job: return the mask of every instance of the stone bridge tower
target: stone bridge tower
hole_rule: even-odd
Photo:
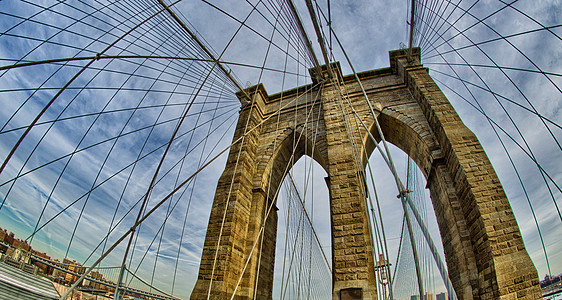
[[[271,299],[277,223],[276,193],[286,171],[303,155],[309,155],[326,170],[330,199],[332,241],[333,299],[376,298],[376,284],[374,270],[374,256],[364,201],[364,180],[361,176],[366,161],[375,147],[364,128],[355,120],[347,102],[340,95],[341,91],[328,81],[315,79],[313,84],[269,96],[261,84],[238,94],[242,108],[226,167],[218,183],[209,221],[197,283],[191,299],[229,299],[235,291],[237,299]],[[444,246],[449,275],[459,299],[538,299],[541,294],[536,270],[526,251],[512,210],[495,172],[475,135],[464,125],[451,105],[420,63],[418,49],[414,49],[414,60],[408,62],[405,50],[390,51],[390,67],[358,74],[372,104],[387,141],[399,147],[415,161],[426,177]],[[332,64],[335,75],[345,87],[345,91],[356,112],[375,138],[380,139],[371,113],[354,76],[342,76],[337,64]]]

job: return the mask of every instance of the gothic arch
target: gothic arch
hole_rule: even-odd
[[[440,148],[428,123],[424,118],[421,109],[414,107],[409,107],[407,113],[400,110],[400,106],[383,108],[378,117],[378,121],[386,141],[398,147],[416,163],[422,172],[427,182],[440,231],[450,276],[455,288],[459,297],[469,299],[473,297],[478,297],[478,275],[474,252],[469,236],[465,218],[459,208],[460,204],[455,192],[454,184],[448,171],[441,169],[437,171],[433,161],[439,161]],[[375,150],[375,146],[370,136],[366,133],[363,138],[368,158]],[[370,118],[368,125],[371,135],[381,142],[374,120]],[[434,176],[434,172],[439,172],[440,176]]]
[[[426,179],[429,174],[433,158],[432,153],[438,146],[428,124],[419,118],[413,118],[391,107],[385,107],[378,115],[378,121],[386,141],[394,145],[410,156],[422,171]],[[376,125],[372,117],[366,119],[366,125],[369,129],[370,135],[365,132],[362,138],[365,151],[363,155],[363,169],[368,159],[376,149],[371,137],[372,135],[380,144],[381,140]]]
[[[274,199],[277,191],[284,178],[284,174],[293,167],[294,164],[304,155],[308,156],[316,162],[327,172],[327,168],[325,155],[322,151],[321,142],[314,138],[314,128],[304,128],[304,126],[298,126],[295,128],[286,128],[277,136],[273,142],[260,150],[260,152],[269,154],[263,156],[263,159],[258,162],[254,188],[260,188],[269,193],[268,197]]]
[[[233,140],[238,140],[244,134],[243,143],[235,143],[230,150],[227,165],[218,183],[207,231],[198,280],[192,295],[192,299],[205,299],[208,293],[214,298],[230,298],[234,293],[239,299],[271,298],[277,218],[274,208],[275,192],[283,179],[284,170],[289,168],[303,155],[308,155],[318,162],[328,174],[327,183],[330,195],[333,273],[333,300],[358,292],[366,299],[375,298],[377,294],[372,244],[360,170],[357,169],[355,148],[351,146],[350,138],[356,139],[364,164],[376,146],[368,136],[352,137],[350,131],[357,132],[358,123],[350,124],[349,119],[356,117],[343,109],[340,88],[327,83],[319,90],[311,85],[269,96],[261,84],[237,94],[243,105]],[[390,52],[390,67],[358,74],[373,107],[377,108],[378,119],[385,138],[413,158],[426,178],[444,247],[450,278],[459,299],[491,299],[515,297],[534,299],[540,296],[537,273],[526,251],[509,203],[495,172],[476,137],[462,122],[451,105],[419,62],[419,48],[410,59],[404,50]],[[348,99],[376,139],[380,140],[367,104],[353,76],[342,76],[338,68],[332,68],[346,88]],[[313,95],[321,95],[319,103],[302,100]],[[277,112],[280,103],[292,103],[296,103]],[[318,122],[312,127],[307,119],[311,114]],[[312,78],[318,80],[327,75],[327,68],[323,67],[325,73]],[[250,132],[245,128],[260,128]]]

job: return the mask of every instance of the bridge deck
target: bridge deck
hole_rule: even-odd
[[[60,297],[53,285],[49,280],[40,277],[29,273],[2,262],[0,262],[0,299],[33,299],[44,300],[57,299]]]

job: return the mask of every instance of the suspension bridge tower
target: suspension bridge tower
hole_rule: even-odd
[[[311,68],[312,84],[269,96],[262,84],[238,93],[242,108],[225,169],[218,183],[208,226],[197,283],[190,298],[243,299],[263,299],[272,297],[274,255],[277,224],[276,193],[285,173],[302,155],[309,155],[325,169],[330,198],[332,245],[333,299],[373,299],[377,296],[374,255],[364,200],[364,179],[361,171],[375,146],[371,137],[381,140],[373,115],[354,76],[343,76],[337,62],[319,71]],[[536,299],[541,297],[537,272],[524,246],[519,229],[507,198],[495,172],[475,135],[465,126],[451,105],[420,63],[419,48],[409,58],[406,50],[390,51],[390,67],[359,73],[359,77],[380,125],[384,138],[404,151],[417,163],[427,180],[443,243],[449,275],[458,299]]]

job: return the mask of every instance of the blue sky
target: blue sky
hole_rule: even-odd
[[[6,201],[0,212],[0,225],[25,238],[32,232],[43,209],[40,225],[72,203],[77,202],[41,230],[32,242],[34,247],[61,259],[65,254],[78,216],[82,215],[68,256],[82,262],[107,232],[110,224],[125,219],[109,237],[110,244],[126,231],[135,218],[139,207],[134,205],[143,195],[179,117],[194,98],[193,105],[166,158],[151,196],[150,207],[169,193],[171,189],[230,144],[239,105],[231,83],[225,85],[218,70],[202,84],[210,64],[189,60],[137,59],[104,59],[96,61],[61,94],[25,139],[0,176],[0,199]],[[561,186],[560,162],[562,151],[555,141],[562,138],[561,120],[562,52],[560,45],[562,10],[558,1],[520,1],[505,9],[502,1],[463,1],[461,8],[473,7],[468,14],[456,9],[447,19],[463,32],[450,29],[425,46],[422,61],[469,128],[475,132],[492,162],[505,189],[518,221],[528,250],[542,278],[547,271],[544,257],[529,205],[508,157],[487,119],[477,110],[478,106],[505,131],[497,131],[519,172],[541,226],[553,273],[562,273],[561,228],[554,201],[561,207],[561,194],[552,181]],[[71,57],[94,56],[118,38],[124,36],[106,55],[147,55],[200,58],[201,54],[191,52],[186,34],[172,23],[156,17],[130,33],[130,28],[156,11],[157,4],[145,2],[117,3],[49,3],[4,1],[0,21],[0,57],[3,65],[24,61]],[[263,82],[269,94],[309,83],[306,58],[297,53],[277,31],[273,36],[274,46],[267,50],[275,18],[269,18],[270,24],[257,12],[252,12],[246,24],[253,30],[243,27],[230,42],[240,23],[204,2],[180,1],[174,9],[207,44],[222,61],[266,67],[279,70],[285,68],[287,48],[291,54],[286,67],[297,76],[225,63],[243,87]],[[158,270],[172,269],[181,237],[179,261],[183,283],[175,292],[184,297],[194,284],[209,211],[216,182],[224,166],[224,155],[207,167],[169,203],[177,205],[169,217],[167,202],[143,224],[136,245],[139,253],[150,247],[141,277],[150,279],[159,237],[150,245],[163,220],[167,219],[161,244]],[[407,43],[408,1],[334,1],[331,5],[333,27],[357,71],[388,67],[388,51]],[[89,60],[80,60],[65,65],[47,64],[0,71],[0,124],[1,128],[0,157],[5,157],[29,123],[41,109]],[[390,178],[376,154],[371,158],[375,171],[390,238],[398,237],[402,213]],[[326,212],[327,190],[323,182],[323,171],[316,164],[314,185],[315,205],[314,218],[325,245],[329,245],[328,217]],[[242,21],[251,10],[250,2],[223,1],[214,4]],[[295,2],[317,56],[321,59],[320,51],[303,1]],[[344,75],[352,71],[334,41],[334,56],[342,65]],[[536,159],[553,180],[543,179],[536,165],[523,150],[531,149]],[[169,287],[173,273],[156,271],[158,284]],[[403,153],[393,150],[399,172],[405,171]],[[118,265],[123,249],[119,248],[104,264]],[[537,32],[501,39],[497,37],[533,30]],[[535,114],[534,109],[544,116],[550,132]],[[294,169],[312,168],[304,159]],[[296,182],[303,182],[302,172],[295,171]],[[268,11],[261,3],[258,10],[268,17]],[[42,5],[54,5],[50,12],[43,11]],[[396,238],[388,241],[395,254]],[[451,78],[455,73],[469,83]],[[518,127],[513,126],[505,111],[515,120]],[[490,68],[494,62],[505,69]],[[24,23],[18,16],[32,17]],[[472,70],[465,62],[479,65]],[[142,254],[135,254],[133,267]],[[318,1],[325,12],[327,3]],[[124,215],[132,207],[135,213]],[[533,17],[539,24],[518,11]],[[437,229],[433,220],[429,227]],[[12,181],[18,173],[25,174]]]

